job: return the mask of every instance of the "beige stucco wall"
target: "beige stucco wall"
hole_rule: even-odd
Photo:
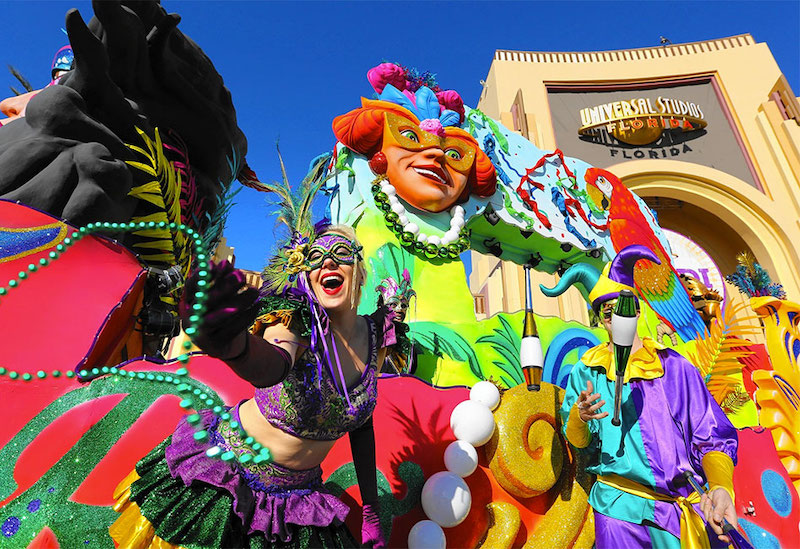
[[[500,312],[515,312],[525,308],[525,290],[524,269],[513,263],[499,260],[493,257],[471,252],[472,270],[469,279],[469,286],[473,294],[483,296],[485,300],[485,313],[478,318],[489,317]],[[546,297],[539,289],[539,283],[552,288],[558,280],[558,275],[531,271],[532,298],[534,311],[540,316],[553,316],[568,320],[574,320],[587,324],[589,319],[584,299],[576,288],[572,288],[557,298]]]

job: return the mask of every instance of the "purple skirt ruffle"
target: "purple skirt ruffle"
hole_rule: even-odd
[[[241,520],[247,534],[261,533],[271,542],[291,540],[291,533],[286,524],[323,527],[342,524],[349,511],[348,506],[326,490],[322,482],[320,467],[306,470],[293,470],[274,464],[242,464],[236,459],[227,462],[217,458],[208,458],[205,453],[210,447],[209,442],[197,442],[193,436],[197,430],[183,418],[172,436],[172,443],[165,449],[165,456],[171,475],[188,486],[195,482],[202,482],[227,491],[233,498],[233,510]],[[238,455],[244,451],[245,445],[236,431],[230,428],[229,422],[221,420],[208,410],[199,411],[203,426],[209,434],[211,442]],[[238,421],[238,406],[230,412]]]

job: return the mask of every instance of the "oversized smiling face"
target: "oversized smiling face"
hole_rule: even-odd
[[[387,174],[389,180],[395,188],[398,196],[414,207],[431,212],[441,212],[455,204],[466,188],[470,171],[475,159],[475,150],[463,139],[452,136],[440,137],[423,130],[415,122],[393,113],[386,113],[382,151],[386,157],[388,165]]]
[[[354,268],[358,258],[359,250],[348,238],[336,233],[325,233],[317,238],[310,247],[307,256],[307,261],[310,268],[309,279],[313,290],[320,305],[328,311],[336,311],[345,309],[353,306],[351,294],[354,289]]]

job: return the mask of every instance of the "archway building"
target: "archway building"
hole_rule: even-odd
[[[789,299],[800,300],[800,105],[766,44],[757,42],[748,34],[715,40],[638,49],[598,52],[548,52],[496,51],[477,108],[521,134],[543,150],[561,149],[567,155],[611,171],[654,210],[661,226],[687,238],[708,260],[708,268],[726,276],[735,270],[737,253],[748,250],[786,290]],[[470,283],[479,316],[523,308],[523,272],[520,267],[473,253]],[[534,298],[536,313],[588,322],[585,303],[574,288],[556,300],[537,294]],[[735,301],[744,299],[735,287],[722,282],[727,288],[714,288]],[[551,285],[557,276],[536,272],[536,281]]]

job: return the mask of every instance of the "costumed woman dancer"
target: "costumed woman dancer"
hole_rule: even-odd
[[[736,526],[732,476],[737,450],[737,432],[708,391],[697,369],[681,355],[649,338],[640,339],[636,334],[624,378],[622,401],[621,427],[612,425],[608,412],[602,409],[607,402],[614,404],[615,376],[613,341],[589,349],[571,371],[561,411],[566,437],[574,447],[590,453],[591,466],[586,469],[597,476],[588,501],[595,510],[596,549],[626,547],[651,547],[664,548],[725,546],[729,540],[722,533],[722,518]],[[636,262],[643,259],[660,262],[647,247],[635,245],[622,249],[601,275],[588,263],[571,266],[554,289],[541,288],[548,297],[561,294],[575,281],[581,282],[589,293],[589,301],[611,337],[611,318],[620,292],[625,289],[634,292],[633,269]],[[710,485],[709,496],[698,497],[682,476],[686,470]],[[716,536],[707,532],[698,507]]]
[[[350,508],[323,487],[320,464],[337,440],[348,432],[363,503],[362,545],[385,547],[378,517],[374,434],[371,417],[377,398],[377,365],[382,362],[386,344],[393,342],[392,319],[358,316],[356,310],[365,276],[356,235],[350,227],[333,226],[316,231],[310,221],[311,197],[320,185],[306,182],[302,186],[306,196],[295,197],[287,185],[264,185],[281,196],[283,207],[279,218],[290,226],[291,238],[265,270],[261,294],[246,285],[243,274],[226,262],[213,266],[206,316],[194,341],[209,354],[225,361],[239,376],[255,385],[255,396],[230,409],[229,421],[206,410],[198,412],[210,441],[195,441],[196,429],[183,418],[172,436],[140,461],[133,472],[117,487],[115,509],[122,513],[109,532],[122,547],[352,547],[359,546],[343,522]],[[239,456],[247,447],[232,421],[238,421],[256,442],[270,449],[274,461],[257,463],[208,458],[206,452],[212,443]],[[258,315],[262,337],[245,332]],[[182,304],[183,316],[191,315],[191,303]],[[194,295],[191,287],[183,295]]]

